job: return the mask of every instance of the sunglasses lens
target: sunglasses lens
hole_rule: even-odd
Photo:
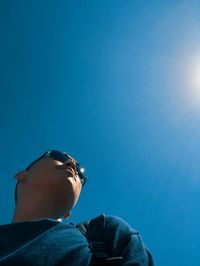
[[[68,155],[61,152],[53,150],[52,152],[51,150],[51,157],[55,160],[59,160],[57,161],[64,162],[66,161],[70,158],[67,156]]]

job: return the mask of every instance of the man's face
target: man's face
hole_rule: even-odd
[[[52,208],[57,210],[59,215],[62,216],[73,208],[77,201],[81,191],[82,186],[79,178],[74,170],[76,166],[71,162],[62,163],[49,157],[44,157],[31,166],[25,173],[25,177],[20,181],[21,187],[18,192],[19,197],[21,196],[23,202],[23,195],[27,197],[28,192],[30,194],[30,198],[41,203],[45,206],[51,206]]]

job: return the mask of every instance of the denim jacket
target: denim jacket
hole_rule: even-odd
[[[89,266],[91,262],[92,256],[87,240],[79,230],[72,223],[66,224],[52,219],[48,219],[44,219],[21,222],[10,224],[0,225],[0,266],[18,265],[23,266]],[[153,260],[150,253],[146,248],[138,232],[119,217],[111,216],[106,216],[106,243],[113,254],[120,254],[125,258],[123,266],[153,266]]]

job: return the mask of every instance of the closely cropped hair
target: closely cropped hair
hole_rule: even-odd
[[[14,195],[15,199],[15,206],[17,203],[17,187],[19,183],[19,181],[16,183]]]

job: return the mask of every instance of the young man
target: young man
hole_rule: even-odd
[[[68,218],[79,197],[81,191],[88,178],[84,175],[84,169],[71,157],[63,152],[53,150],[49,150],[29,165],[26,169],[19,172],[15,175],[17,182],[15,193],[15,200],[16,206],[11,224],[0,225],[0,266],[17,265],[23,266],[27,265],[64,266],[90,266],[94,262],[91,248],[86,237],[72,223],[66,224],[60,222],[61,218]],[[119,218],[114,216],[105,216],[105,230],[103,238],[110,257],[123,257],[123,261],[121,265],[141,265],[148,266],[153,265],[153,261],[151,255],[144,245],[138,232],[131,228],[126,222]],[[113,265],[118,265],[115,260]]]

